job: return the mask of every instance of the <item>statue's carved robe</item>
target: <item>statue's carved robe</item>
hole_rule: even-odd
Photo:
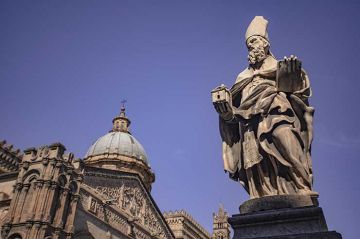
[[[258,70],[249,67],[240,73],[231,89],[232,97],[232,103],[235,117],[231,120],[225,122],[220,116],[220,130],[223,143],[223,149],[224,169],[229,172],[232,179],[239,181],[253,198],[271,195],[286,194],[304,194],[312,192],[312,169],[310,156],[312,136],[312,118],[314,109],[308,105],[308,97],[312,96],[307,74],[302,70],[302,79],[303,85],[302,89],[291,94],[276,91],[276,78],[277,60],[270,55],[264,61],[262,67]]]

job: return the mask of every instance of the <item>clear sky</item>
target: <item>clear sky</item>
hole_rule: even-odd
[[[217,0],[149,1],[95,1],[91,0],[65,1],[12,1],[2,0],[0,4],[0,98],[1,105],[0,137],[22,149],[60,141],[78,157],[83,157],[91,144],[111,128],[111,119],[119,113],[121,99],[127,98],[127,114],[132,119],[131,132],[144,146],[156,176],[152,194],[161,210],[185,209],[207,229],[212,232],[212,215],[221,201],[230,214],[238,214],[238,206],[249,197],[238,184],[228,179],[222,168],[221,145],[216,114],[211,103],[210,91],[222,83],[231,86],[237,76],[247,65],[244,35],[247,26],[255,15],[262,15],[269,20],[269,33],[272,51],[277,58],[292,54],[297,55],[302,61],[311,81],[313,92],[311,103],[315,108],[315,137],[313,145],[313,164],[316,190],[320,193],[320,205],[324,210],[329,228],[341,232],[346,239],[356,239],[360,233],[360,181],[359,177],[360,161],[359,97],[360,39],[360,1],[223,1]]]

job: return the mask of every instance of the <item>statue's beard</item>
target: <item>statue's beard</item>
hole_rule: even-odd
[[[256,64],[257,63],[261,63],[267,56],[265,49],[263,46],[259,46],[249,51],[248,58],[249,63],[252,65]]]

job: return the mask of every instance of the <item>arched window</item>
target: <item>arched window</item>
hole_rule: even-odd
[[[34,209],[36,196],[36,184],[37,180],[39,177],[39,172],[36,170],[30,170],[23,178],[24,187],[22,193],[26,193],[24,203],[23,210],[21,214],[23,215],[22,218],[26,220],[32,217],[34,213]],[[26,190],[24,189],[27,188]]]
[[[22,239],[21,235],[19,234],[14,234],[10,236],[9,239]]]
[[[40,174],[38,170],[34,170],[34,169],[29,171],[23,176],[22,180],[24,184],[30,183],[29,182],[34,180],[34,178],[36,179],[38,178]]]

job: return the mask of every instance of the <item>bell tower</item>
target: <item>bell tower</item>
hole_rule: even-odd
[[[230,226],[228,223],[228,215],[226,211],[224,209],[222,204],[221,203],[217,214],[215,213],[213,213],[213,231],[211,239],[230,239]]]

